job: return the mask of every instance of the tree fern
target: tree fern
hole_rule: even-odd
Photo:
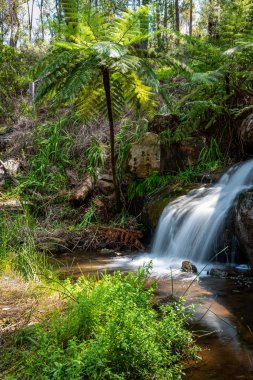
[[[252,26],[253,10],[253,4],[251,0],[226,0],[223,5],[222,9],[221,28],[221,37],[224,42],[229,45],[233,45],[247,41],[253,40],[253,30]]]
[[[119,197],[115,170],[114,147],[114,120],[121,116],[126,106],[130,108],[137,108],[139,112],[153,113],[157,105],[154,93],[162,93],[160,84],[151,65],[164,65],[168,64],[179,65],[179,63],[167,54],[163,56],[154,52],[146,52],[137,48],[137,43],[146,39],[149,35],[147,31],[147,22],[149,15],[149,8],[142,6],[137,11],[128,10],[120,16],[110,20],[102,13],[86,5],[81,4],[75,0],[62,0],[65,17],[65,24],[62,28],[64,34],[54,43],[54,47],[50,53],[43,61],[39,63],[35,71],[39,83],[39,87],[36,96],[36,102],[51,99],[51,104],[55,106],[73,104],[81,118],[88,120],[102,112],[108,116],[110,131],[112,173],[116,192]]]

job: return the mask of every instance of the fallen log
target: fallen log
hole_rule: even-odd
[[[118,250],[121,247],[137,250],[143,250],[144,246],[139,239],[143,236],[140,231],[113,227],[94,227],[92,228],[73,230],[62,229],[51,232],[39,232],[35,238],[36,244],[39,250],[48,251],[53,253],[81,251],[86,252],[96,251],[106,247]]]

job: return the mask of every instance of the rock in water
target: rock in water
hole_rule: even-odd
[[[186,260],[182,262],[181,270],[184,272],[195,273],[197,273],[197,268],[194,264],[193,265],[191,261]]]
[[[224,278],[228,277],[228,272],[218,268],[212,268],[210,271],[210,276],[220,278]]]

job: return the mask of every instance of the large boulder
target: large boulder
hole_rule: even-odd
[[[242,249],[245,253],[250,263],[253,267],[253,190],[249,190],[240,194],[237,201],[236,207],[235,226],[235,230],[237,238]]]
[[[190,137],[178,143],[173,143],[169,144],[161,142],[159,136],[151,132],[147,132],[136,142],[131,146],[127,162],[127,172],[132,174],[136,177],[142,179],[147,177],[153,173],[158,171],[162,173],[167,172],[174,173],[181,169],[185,168],[187,166],[196,164],[199,158],[200,151],[207,145],[204,137]]]
[[[151,132],[147,132],[136,142],[131,146],[127,162],[127,171],[133,174],[138,178],[145,178],[152,174],[152,173],[156,172],[160,170],[160,144],[158,135]]]
[[[248,151],[249,149],[252,153],[253,147],[253,113],[251,113],[243,120],[239,128],[239,136],[242,146]]]
[[[180,144],[180,150],[183,157],[184,164],[187,165],[192,165],[197,163],[199,158],[200,153],[203,148],[206,147],[206,140],[204,137],[200,136],[198,137],[189,137],[186,139],[181,141]]]
[[[176,172],[181,169],[183,169],[187,166],[197,164],[201,150],[206,146],[206,140],[203,136],[196,137],[189,137],[177,143],[165,144],[166,143],[161,144],[161,157],[160,168],[161,172]]]

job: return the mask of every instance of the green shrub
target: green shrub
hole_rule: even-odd
[[[189,332],[184,328],[191,314],[192,308],[185,308],[182,300],[162,307],[156,310],[152,307],[152,296],[155,288],[155,284],[145,290],[145,286],[150,270],[150,265],[139,269],[137,274],[130,273],[126,275],[118,272],[113,275],[103,275],[99,281],[82,277],[75,284],[65,283],[62,290],[69,298],[68,306],[64,312],[56,312],[53,317],[42,325],[36,325],[31,334],[31,327],[27,333],[26,342],[22,348],[23,365],[16,375],[17,379],[60,379],[67,379],[71,380],[80,379],[132,379],[157,379],[180,380],[182,373],[182,360],[195,355],[196,350]]]

